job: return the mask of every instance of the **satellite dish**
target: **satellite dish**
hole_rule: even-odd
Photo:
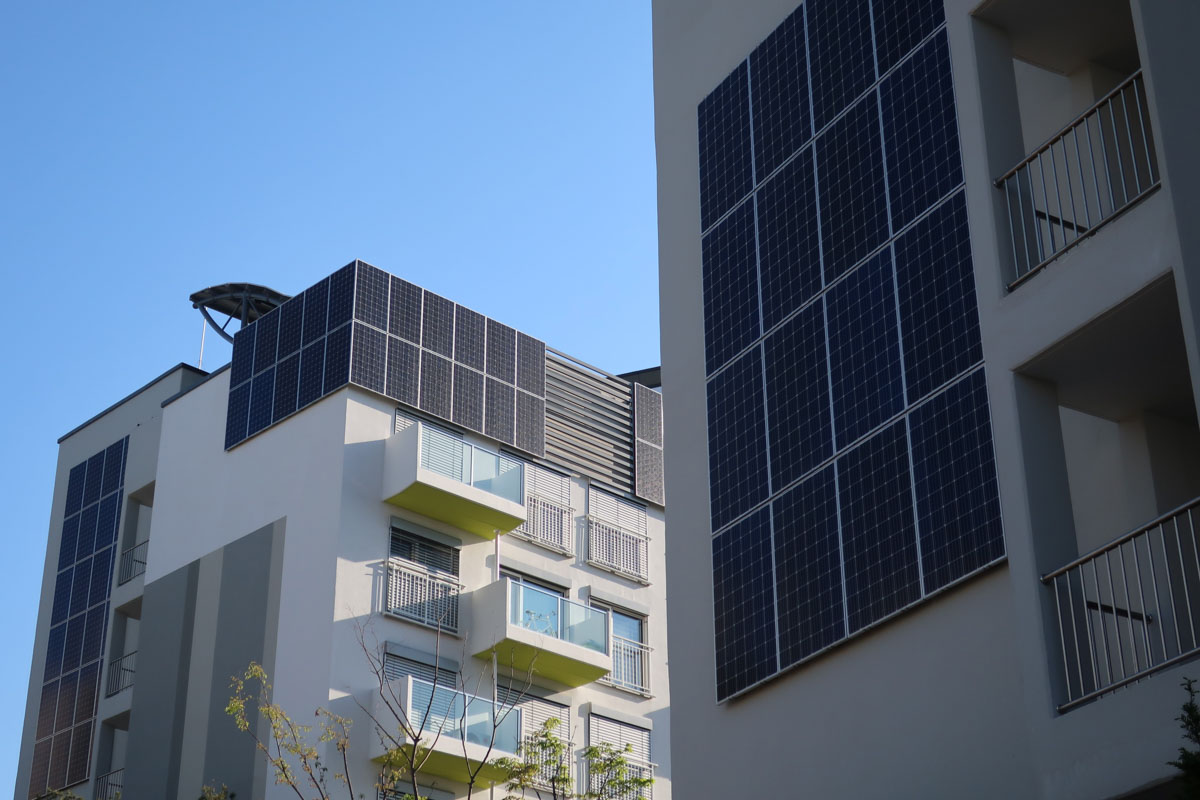
[[[242,327],[260,318],[289,300],[290,296],[261,285],[246,283],[229,283],[207,288],[194,293],[190,297],[193,307],[199,309],[207,323],[225,340],[232,343],[234,338],[226,329],[234,319],[239,320]],[[213,317],[213,312],[227,318],[221,325]]]

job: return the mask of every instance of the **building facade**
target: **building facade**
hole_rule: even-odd
[[[654,65],[668,489],[706,501],[674,506],[667,550],[671,645],[690,662],[673,674],[675,787],[681,796],[1104,798],[1161,792],[1181,737],[1175,718],[1200,642],[1200,434],[1198,430],[1200,239],[1187,220],[1199,165],[1187,140],[1200,115],[1192,87],[1200,10],[1186,3],[989,0],[770,0],[727,5],[654,0]],[[738,770],[705,769],[718,758]]]
[[[65,786],[87,799],[197,798],[203,786],[228,786],[240,799],[290,796],[226,713],[231,678],[256,661],[270,674],[273,700],[303,724],[321,707],[352,720],[349,771],[356,792],[373,796],[385,751],[372,719],[389,721],[376,673],[382,671],[394,703],[426,732],[431,755],[419,775],[423,795],[440,800],[465,796],[468,775],[479,773],[474,796],[485,796],[501,776],[484,763],[515,752],[549,718],[559,719],[558,736],[571,742],[569,770],[577,786],[590,780],[580,752],[604,741],[625,749],[633,772],[656,780],[641,796],[669,798],[661,397],[653,369],[627,380],[590,367],[522,333],[357,260],[247,325],[235,337],[231,364],[208,375],[182,364],[61,439],[43,587],[15,797],[25,800]]]

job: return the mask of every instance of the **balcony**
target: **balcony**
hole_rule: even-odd
[[[505,578],[472,593],[473,631],[474,643],[486,645],[475,653],[477,658],[490,659],[494,651],[500,665],[521,673],[531,670],[535,674],[569,686],[578,686],[595,681],[612,671],[612,661],[609,651],[609,621],[606,611],[589,607],[549,592]]]
[[[1066,701],[1057,706],[1062,712],[1200,654],[1200,506],[1200,497],[1042,577],[1052,595],[1066,686]]]
[[[146,568],[149,540],[140,543],[122,552],[120,559],[118,578],[118,585],[123,585],[145,572]]]
[[[459,629],[459,601],[462,585],[448,576],[439,575],[399,558],[391,557],[388,563],[387,605],[386,613],[450,633],[457,633]]]
[[[487,539],[513,530],[526,521],[526,512],[523,504],[523,464],[516,459],[472,445],[448,431],[415,420],[386,440],[383,476],[383,499],[387,502],[449,524]]]
[[[106,697],[111,697],[132,686],[134,681],[136,656],[137,650],[110,662],[107,678],[106,689]]]
[[[653,783],[639,789],[632,789],[622,792],[604,786],[598,776],[592,775],[589,778],[589,788],[592,793],[607,800],[652,800],[653,794]],[[628,776],[634,778],[644,778],[653,780],[656,764],[635,758],[626,753],[625,758],[627,766]]]
[[[602,683],[641,695],[650,696],[650,656],[651,648],[647,645],[615,635],[611,635],[612,660],[612,672],[599,680]]]
[[[123,791],[123,769],[117,769],[97,777],[94,796],[95,800],[119,800]]]
[[[1143,77],[1137,71],[994,182],[1004,195],[1012,259],[1016,267],[1008,288],[1014,289],[1070,248],[1089,237],[1158,188],[1160,181]]]
[[[648,559],[649,539],[645,534],[624,529],[589,515],[588,520],[588,549],[587,562],[593,565],[643,584],[649,584],[649,574]]]
[[[403,713],[413,727],[422,731],[420,746],[429,750],[428,759],[422,769],[423,774],[464,782],[469,778],[468,769],[474,770],[480,764],[504,756],[515,757],[521,740],[522,712],[519,707],[499,707],[490,700],[414,677],[405,677],[388,682],[393,697],[388,697]],[[376,697],[373,712],[375,719],[386,726],[395,717],[382,698]],[[377,737],[373,737],[371,758],[381,762],[389,760],[390,750]],[[505,776],[501,770],[489,765],[478,774],[485,781],[501,781]]]
[[[513,531],[512,535],[559,553],[567,555],[573,554],[572,527],[574,512],[572,508],[541,497],[531,495],[526,498],[527,519],[525,523]]]

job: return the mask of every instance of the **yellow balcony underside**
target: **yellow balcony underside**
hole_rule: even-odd
[[[512,754],[494,751],[480,768],[481,761],[486,751],[485,746],[468,742],[468,756],[463,755],[461,739],[443,734],[432,748],[418,755],[425,760],[418,770],[419,775],[435,776],[462,783],[469,782],[471,772],[477,772],[476,783],[477,788],[505,781],[506,773],[494,765],[494,761],[504,757],[516,757]],[[409,763],[408,758],[397,751],[391,751],[374,759],[378,763],[385,764],[406,774]],[[412,744],[403,746],[411,754]],[[427,744],[431,739],[431,734],[426,734]]]
[[[502,669],[510,667],[515,674],[527,674],[531,669],[534,674],[571,687],[581,686],[596,681],[609,673],[610,669],[597,662],[606,660],[601,654],[567,643],[552,640],[552,650],[512,638],[505,638],[494,646],[475,654],[478,659],[490,660],[494,648],[498,666]],[[560,649],[581,650],[581,657],[591,657],[590,661],[577,659],[556,650]]]
[[[433,485],[418,482],[414,482],[404,490],[386,499],[386,502],[443,522],[486,539],[493,539],[500,533],[506,533],[518,527],[524,522],[523,518]]]

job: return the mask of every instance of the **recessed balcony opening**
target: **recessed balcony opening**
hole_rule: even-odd
[[[1059,638],[1052,645],[1061,662],[1063,707],[1072,706],[1200,652],[1200,433],[1174,283],[1168,278],[1155,284],[1035,358],[1019,371],[1026,381],[1041,388],[1045,427],[1037,432],[1022,422],[1027,449],[1041,447],[1040,464],[1030,471],[1029,480],[1042,482],[1031,493],[1062,486],[1070,496],[1058,499],[1061,524],[1054,530],[1036,530],[1049,614]],[[1045,444],[1057,437],[1062,447],[1056,455]]]

